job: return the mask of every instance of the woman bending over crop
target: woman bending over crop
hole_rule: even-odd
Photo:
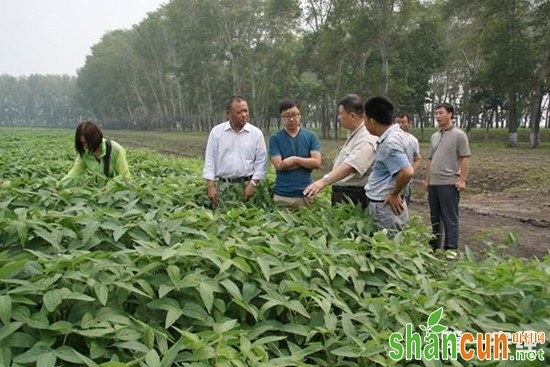
[[[69,172],[61,181],[61,185],[72,184],[79,180],[84,173],[88,171],[95,175],[107,177],[121,176],[127,178],[129,177],[129,171],[127,163],[125,150],[119,144],[114,141],[105,139],[101,130],[91,121],[80,122],[76,130],[75,137],[75,148],[78,154],[75,159],[73,167]]]

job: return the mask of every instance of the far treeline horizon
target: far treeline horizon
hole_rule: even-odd
[[[105,128],[206,131],[224,119],[224,102],[230,95],[243,95],[248,101],[254,123],[266,132],[280,124],[276,107],[279,100],[292,95],[301,101],[308,126],[320,129],[322,139],[339,135],[336,119],[337,102],[344,94],[357,93],[366,98],[382,94],[391,99],[397,110],[413,115],[414,127],[433,127],[433,106],[441,101],[455,105],[459,126],[468,131],[473,128],[507,128],[509,146],[518,145],[518,127],[530,128],[530,147],[540,147],[540,128],[549,129],[550,2],[543,0],[486,0],[473,2],[468,0],[257,0],[219,1],[171,0],[130,29],[107,32],[93,47],[76,76],[60,75],[0,76],[0,125],[74,127],[80,119],[89,117],[101,122]]]

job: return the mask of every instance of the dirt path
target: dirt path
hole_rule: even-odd
[[[550,191],[534,195],[529,193],[515,194],[489,193],[462,195],[460,206],[460,240],[461,246],[467,245],[477,253],[482,253],[486,250],[488,242],[503,243],[511,232],[517,236],[518,248],[510,249],[512,253],[520,257],[529,258],[534,257],[543,258],[550,249]],[[425,223],[429,223],[429,210],[426,197],[415,200],[411,205],[412,211],[421,215]]]

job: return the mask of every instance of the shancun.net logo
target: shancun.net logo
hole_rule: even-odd
[[[472,334],[472,333],[450,330],[447,326],[440,324],[443,313],[443,306],[429,315],[426,325],[419,325],[419,329],[424,332],[424,337],[413,330],[413,324],[407,323],[405,329],[405,335],[396,332],[390,335],[389,342],[390,349],[389,356],[396,361],[403,359],[410,360],[457,360],[459,356],[463,359],[468,361],[473,359],[488,360],[533,361],[537,360],[544,361],[544,351],[542,347],[545,342],[545,333],[532,331],[481,333]],[[535,348],[540,344],[540,349]]]

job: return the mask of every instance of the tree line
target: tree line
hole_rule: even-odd
[[[54,126],[59,127],[71,126],[79,119],[83,118],[87,113],[75,100],[77,93],[76,78],[65,75],[43,75],[33,74],[29,76],[16,78],[5,74],[0,76],[0,125]]]
[[[206,131],[224,118],[224,101],[229,95],[242,94],[248,99],[254,122],[266,131],[279,123],[276,105],[283,97],[294,96],[302,100],[305,124],[320,129],[323,138],[337,136],[336,103],[345,94],[352,92],[365,96],[386,95],[402,110],[414,115],[414,124],[420,128],[433,124],[433,104],[445,101],[455,104],[459,117],[458,122],[464,129],[507,127],[511,146],[517,145],[517,128],[522,125],[531,128],[531,146],[540,145],[539,127],[542,120],[548,128],[548,79],[550,40],[550,2],[543,0],[423,0],[171,0],[130,29],[109,32],[94,46],[75,79],[70,79],[75,110],[82,109],[108,126],[150,129]],[[0,109],[1,122],[5,118]]]

